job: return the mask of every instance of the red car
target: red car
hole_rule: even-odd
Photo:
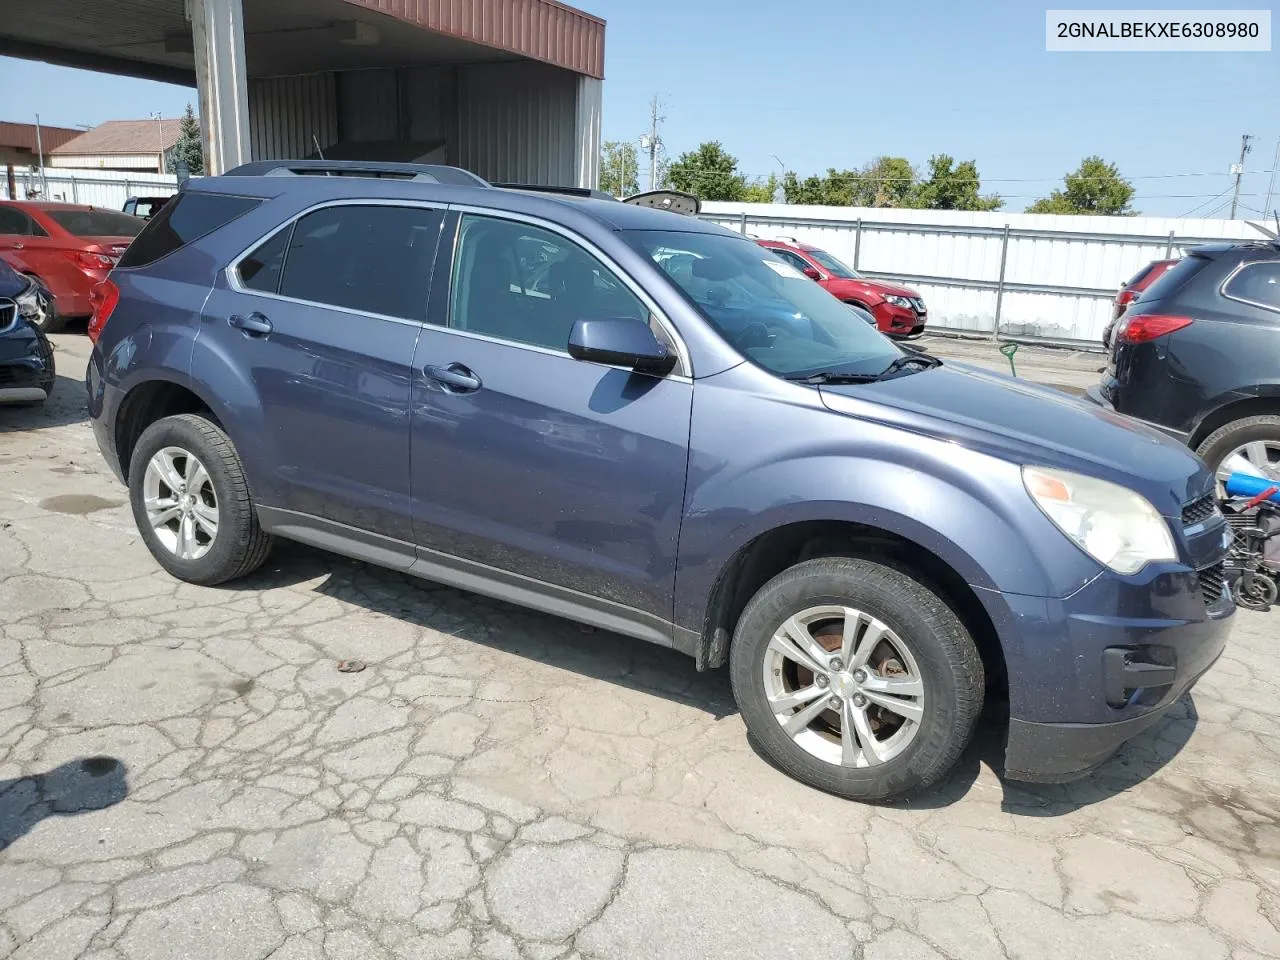
[[[92,314],[90,290],[103,280],[132,240],[146,224],[144,220],[114,210],[62,203],[0,200],[0,256],[18,272],[38,279],[53,296],[58,317],[82,317]]]
[[[817,282],[840,300],[861,307],[873,316],[880,331],[898,338],[916,337],[923,334],[927,321],[927,311],[923,300],[917,292],[901,285],[865,278],[821,248],[793,240],[784,241],[757,239],[757,243]]]

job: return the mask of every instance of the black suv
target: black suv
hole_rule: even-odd
[[[1196,247],[1151,286],[1117,323],[1109,362],[1100,384],[1088,391],[1091,400],[1147,422],[1193,447],[1221,478],[1236,470],[1280,480],[1280,241],[1212,244]]]

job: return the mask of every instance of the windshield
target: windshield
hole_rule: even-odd
[[[878,374],[903,353],[856,312],[766,249],[733,234],[654,231],[632,231],[625,234],[630,242],[657,263],[716,330],[748,359],[775,374],[792,377],[827,371],[848,374]]]
[[[135,237],[145,225],[145,221],[140,218],[119,212],[102,210],[64,209],[46,209],[46,214],[68,232],[76,236],[88,236]]]
[[[829,273],[833,276],[840,279],[860,279],[861,275],[825,251],[817,248],[808,248],[806,252],[810,258],[817,262]]]

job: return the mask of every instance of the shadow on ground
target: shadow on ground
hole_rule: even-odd
[[[50,428],[82,422],[88,418],[87,403],[84,381],[58,373],[51,396],[42,403],[18,405],[0,405],[0,435],[12,432],[25,432]]]
[[[126,765],[113,757],[96,756],[69,761],[43,774],[8,780],[0,780],[0,850],[5,849],[42,821],[51,817],[70,816],[112,806],[125,798],[128,792]]]
[[[315,581],[316,592],[392,617],[568,671],[662,697],[703,711],[714,721],[737,714],[726,669],[698,673],[686,655],[636,639],[589,628],[561,619],[291,543],[279,542],[267,564],[256,573],[227,586],[236,589],[258,590]],[[1189,695],[1179,700],[1162,720],[1124,746],[1117,755],[1083,779],[1066,784],[1028,784],[1003,779],[1006,726],[996,714],[982,718],[972,742],[949,775],[934,791],[894,805],[927,810],[949,806],[967,796],[984,764],[999,776],[1003,789],[1002,810],[1019,816],[1059,817],[1122,792],[1150,777],[1177,755],[1193,733],[1199,716]],[[775,766],[749,737],[750,746],[763,761]],[[492,611],[492,616],[474,616],[479,607]]]

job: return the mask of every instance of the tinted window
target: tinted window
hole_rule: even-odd
[[[189,243],[215,230],[252,209],[262,202],[258,199],[185,191],[171,201],[165,204],[151,220],[145,221],[122,214],[117,215],[133,221],[143,230],[130,245],[121,259],[119,266],[123,268],[139,267],[156,261]]]
[[[1280,262],[1272,261],[1248,264],[1235,273],[1227,283],[1224,291],[1227,296],[1260,304],[1273,308],[1280,309]]]
[[[0,206],[0,234],[11,235],[31,235],[32,221],[24,212],[12,207]]]
[[[523,223],[469,216],[463,218],[453,276],[450,324],[454,327],[503,339],[566,351],[570,332],[578,319],[631,318],[649,321],[649,310],[621,280],[587,251],[558,234]]]
[[[145,225],[141,219],[121,212],[100,210],[86,210],[62,208],[48,208],[45,212],[47,216],[74,236],[108,236],[135,237]]]
[[[1172,295],[1211,262],[1206,258],[1192,255],[1183,258],[1155,281],[1145,292],[1142,299],[1146,301],[1153,301]]]
[[[776,256],[800,270],[812,269],[811,265],[801,257],[790,251],[777,248],[765,248]]]
[[[301,218],[294,227],[285,258],[279,292],[284,296],[371,313],[417,320],[424,319],[434,256],[443,215],[441,211],[414,207],[344,205],[322,209]]]
[[[663,269],[682,293],[738,352],[763,368],[782,375],[805,375],[822,371],[858,374],[878,374],[903,353],[848,307],[790,266],[750,241],[727,233],[699,233],[635,231],[623,235]]]
[[[834,277],[845,279],[852,279],[860,277],[858,273],[827,252],[819,249],[809,249],[807,254]]]
[[[278,292],[284,259],[284,254],[291,235],[291,230],[287,228],[278,232],[240,261],[237,271],[241,284],[247,288],[261,292],[274,293]]]

